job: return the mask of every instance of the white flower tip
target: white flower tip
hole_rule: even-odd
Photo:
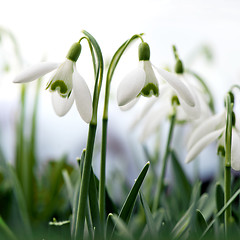
[[[92,100],[90,91],[85,81],[81,75],[76,71],[74,71],[73,76],[73,91],[75,99],[75,104],[76,102],[77,109],[81,117],[86,123],[90,123],[92,116],[93,109],[92,108]]]
[[[23,83],[30,82],[39,78],[52,71],[58,67],[59,65],[59,63],[45,62],[41,62],[26,69],[19,74],[14,78],[13,83]]]
[[[73,103],[74,99],[73,94],[71,94],[69,98],[64,98],[59,95],[56,91],[52,93],[52,102],[55,113],[60,117],[64,116],[70,109]]]
[[[188,156],[185,160],[185,164],[187,164],[193,160],[192,158],[191,160]]]
[[[88,110],[87,108],[85,112],[80,114],[81,118],[87,123],[89,124],[91,122],[92,116],[92,105],[91,107],[89,106]]]

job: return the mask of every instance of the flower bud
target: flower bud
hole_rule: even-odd
[[[149,45],[145,42],[143,42],[139,45],[138,49],[139,61],[149,61],[150,57],[150,49]]]
[[[71,47],[70,50],[69,50],[67,55],[66,58],[74,62],[76,62],[78,59],[81,52],[81,46],[79,42],[76,42],[78,43],[74,43]]]

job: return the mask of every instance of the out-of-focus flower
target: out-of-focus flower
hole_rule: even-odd
[[[83,120],[88,123],[91,121],[92,113],[92,104],[91,95],[88,87],[85,81],[82,77],[78,72],[76,68],[76,62],[80,54],[81,50],[81,45],[78,43],[73,44],[68,53],[64,62],[60,64],[59,63],[43,62],[35,65],[27,69],[22,72],[14,79],[13,83],[24,83],[29,82],[35,80],[56,69],[56,71],[50,79],[47,85],[47,89],[52,93],[52,101],[53,107],[55,111],[58,116],[64,116],[70,109],[73,104],[74,100],[76,104],[78,111]]]
[[[164,119],[171,115],[173,109],[172,102],[174,99],[180,102],[177,106],[176,117],[178,122],[191,122],[193,126],[198,124],[202,121],[207,118],[211,115],[211,111],[207,103],[207,99],[200,85],[190,76],[186,74],[178,74],[169,72],[155,67],[161,78],[161,83],[159,87],[161,93],[158,98],[155,98],[148,102],[141,112],[136,116],[134,121],[131,127],[134,127],[142,123],[143,125],[143,130],[140,137],[140,140],[144,140],[155,132],[159,127]]]
[[[225,109],[222,113],[212,116],[206,120],[196,128],[192,133],[188,141],[187,145],[188,153],[184,162],[188,163],[195,159],[198,154],[206,147],[211,143],[218,139],[218,145],[225,147],[225,143],[224,138],[225,140],[226,122],[226,112]],[[232,130],[232,134],[231,157],[231,167],[235,170],[240,171],[240,134],[234,123]]]

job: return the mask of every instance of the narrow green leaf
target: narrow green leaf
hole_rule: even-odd
[[[14,169],[12,169],[9,165],[9,171],[8,169],[9,176],[12,182],[13,191],[18,205],[18,207],[20,214],[22,220],[23,226],[24,231],[27,237],[27,239],[31,239],[32,235],[31,225],[30,222],[29,215],[27,209],[26,203],[21,186],[15,173]]]
[[[202,232],[206,229],[207,225],[207,223],[202,213],[198,208],[196,211],[196,216],[197,228],[198,232],[200,231]]]
[[[81,158],[78,159],[79,167],[79,173],[77,182],[75,188],[73,196],[73,207],[72,211],[71,226],[71,236],[73,240],[76,234],[78,221],[78,217],[80,197],[80,185],[82,176],[83,166],[85,159],[86,151],[84,148],[81,155]]]
[[[240,193],[240,189],[238,189],[234,194],[223,207],[216,215],[214,218],[207,227],[201,237],[201,239],[203,238],[213,225],[218,217],[220,217],[225,211],[232,203]]]
[[[140,198],[145,214],[147,223],[151,236],[151,238],[155,238],[157,235],[157,228],[156,228],[154,220],[152,214],[148,205],[142,193],[140,191]]]
[[[92,240],[94,239],[94,229],[93,222],[91,220],[91,216],[89,202],[87,204],[86,219],[86,221],[88,229],[89,239]]]
[[[105,201],[106,209],[106,215],[110,214],[110,213],[118,215],[118,211],[116,206],[108,192],[107,188],[106,187],[105,185],[105,195],[106,193],[105,199],[106,203]],[[94,178],[97,190],[99,190],[98,188],[99,184],[99,180],[97,176],[94,173]]]
[[[179,162],[175,152],[173,151],[171,151],[171,157],[173,170],[176,186],[176,187],[180,194],[180,196],[184,197],[184,199],[188,205],[190,199],[191,193],[192,188],[182,167]]]
[[[68,172],[65,168],[62,172],[63,177],[67,191],[69,201],[72,208],[73,208],[73,199],[74,193],[73,186]]]
[[[145,177],[147,173],[150,164],[148,161],[147,163],[144,167],[134,184],[123,206],[120,212],[119,217],[121,217],[122,220],[127,223],[129,221],[134,205],[139,191]]]
[[[224,192],[222,187],[220,183],[217,183],[216,186],[216,191],[215,189],[216,193],[215,191],[216,202],[217,212],[218,212],[223,208],[224,204]],[[224,222],[224,215],[222,215],[219,217],[220,223],[222,223]]]
[[[120,233],[120,239],[133,240],[133,236],[132,235],[129,231],[129,229],[126,223],[120,218],[116,215],[110,214],[110,215],[113,220],[115,224],[115,225]]]
[[[199,199],[201,183],[199,182],[197,182],[194,186],[193,191],[192,189],[191,203],[190,207],[188,209],[185,213],[180,219],[175,226],[172,231],[172,234],[174,238],[178,238],[182,236],[188,230],[190,226],[194,226],[193,221],[195,218],[196,212],[196,208],[201,209],[204,204],[206,200],[206,196],[204,193]]]
[[[89,196],[90,210],[92,218],[92,223],[94,228],[97,235],[98,237],[100,233],[101,235],[100,228],[100,218],[99,213],[98,200],[97,195],[98,197],[97,190],[95,180],[95,176],[92,168],[91,167],[91,172],[89,186]]]
[[[79,201],[80,197],[79,199],[80,187],[80,178],[79,178],[76,185],[74,193],[73,203],[73,207],[71,221],[71,235],[73,239],[74,237],[74,236],[76,232],[78,219],[77,220],[78,216]]]
[[[5,239],[8,240],[17,240],[17,238],[11,230],[4,221],[0,215],[0,237]]]

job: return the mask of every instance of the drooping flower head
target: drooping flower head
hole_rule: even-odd
[[[199,80],[192,77],[186,73],[183,63],[180,59],[177,53],[175,45],[173,48],[176,61],[173,72],[154,66],[154,70],[158,73],[160,78],[159,85],[160,93],[159,97],[151,100],[146,105],[140,113],[136,116],[131,128],[135,128],[139,123],[143,123],[142,133],[140,137],[141,141],[146,139],[149,136],[156,132],[160,125],[162,124],[163,120],[170,116],[173,112],[173,105],[176,110],[176,118],[178,122],[191,122],[193,125],[198,124],[204,119],[210,116],[211,112],[208,102],[209,97],[206,95],[204,90],[199,82]]]
[[[152,65],[150,61],[150,47],[146,42],[142,42],[139,46],[138,50],[139,60],[139,64],[137,68],[133,70],[125,76],[119,85],[117,92],[117,100],[120,107],[128,105],[129,106],[137,100],[141,95],[145,97],[149,97],[153,96],[159,97],[159,92],[158,81],[152,68]]]
[[[57,63],[43,62],[31,67],[32,68],[27,69],[21,73],[15,78],[13,82],[18,83],[24,83],[29,82],[35,80],[52,71],[57,68],[56,72],[53,75],[48,82],[46,89],[48,89],[52,94],[52,101],[53,107],[55,111],[58,116],[63,116],[69,111],[75,100],[78,111],[83,120],[88,123],[91,121],[92,113],[92,104],[91,95],[87,85],[85,81],[77,71],[76,68],[76,62],[80,56],[81,50],[81,46],[79,42],[72,45],[68,53],[64,62],[60,64]]]
[[[206,147],[213,142],[217,140],[218,150],[221,149],[222,155],[225,155],[226,144],[225,137],[226,139],[227,116],[227,110],[225,109],[219,114],[213,115],[200,124],[191,134],[187,144],[187,148],[188,152],[186,157],[185,162],[188,163],[195,159],[198,154]],[[237,120],[234,111],[232,111],[231,116],[232,116],[231,123],[232,128],[231,137],[231,166],[235,171],[240,171],[240,153],[239,149],[240,145],[240,132],[237,126]]]

